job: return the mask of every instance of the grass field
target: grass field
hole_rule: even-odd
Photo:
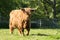
[[[14,30],[14,34],[12,36],[9,32],[9,29],[0,29],[0,40],[60,40],[60,29],[31,29],[30,34],[29,36],[19,36],[18,31],[17,29]]]

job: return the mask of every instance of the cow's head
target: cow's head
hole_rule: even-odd
[[[29,15],[30,15],[32,11],[37,10],[33,8],[22,8],[21,10],[25,12]]]

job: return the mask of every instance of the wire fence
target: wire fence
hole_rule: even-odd
[[[31,27],[34,28],[60,28],[60,19],[38,19],[40,20],[35,20],[31,21]],[[2,17],[0,12],[0,28],[8,28],[9,24],[9,17]]]
[[[31,27],[34,28],[60,28],[60,20],[56,19],[38,19],[40,20],[35,20],[31,21]],[[9,20],[7,18],[7,21],[5,17],[1,18],[0,19],[0,28],[8,28],[9,24]]]

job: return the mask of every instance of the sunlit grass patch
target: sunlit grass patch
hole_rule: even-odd
[[[31,29],[30,32],[29,36],[21,36],[18,34],[18,30],[16,29],[15,29],[13,34],[10,34],[9,29],[0,29],[0,40],[60,40],[60,29]]]

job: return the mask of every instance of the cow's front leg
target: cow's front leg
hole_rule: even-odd
[[[30,30],[30,28],[26,28],[27,32],[26,34],[28,37]]]
[[[30,29],[30,23],[31,22],[27,21],[26,27],[27,33],[27,37],[29,35]]]

